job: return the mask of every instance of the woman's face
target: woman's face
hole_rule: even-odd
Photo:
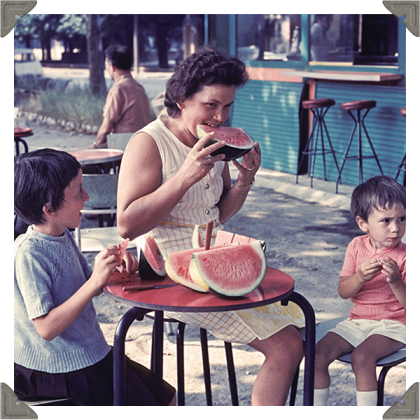
[[[206,86],[184,102],[178,104],[181,111],[182,118],[188,131],[197,139],[197,125],[207,125],[213,127],[218,127],[228,118],[231,106],[233,105],[236,88],[235,86],[228,86],[217,84],[209,86]]]

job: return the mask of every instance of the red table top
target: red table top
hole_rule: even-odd
[[[82,164],[90,164],[112,162],[118,160],[122,157],[124,151],[116,149],[88,149],[84,150],[80,150],[72,151],[67,151],[72,155]]]
[[[198,292],[181,285],[167,288],[145,290],[133,292],[123,291],[123,287],[135,285],[156,285],[175,284],[169,277],[161,280],[151,280],[141,279],[137,276],[130,276],[125,273],[113,272],[109,282],[104,288],[104,293],[110,298],[129,305],[153,310],[187,312],[212,312],[245,309],[263,306],[286,298],[294,291],[294,280],[287,274],[277,269],[267,268],[266,274],[261,284],[252,292],[242,297],[229,298],[207,293]]]
[[[27,128],[15,127],[14,130],[14,137],[24,137],[33,135],[33,129],[31,128]]]

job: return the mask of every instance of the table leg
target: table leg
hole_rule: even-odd
[[[151,366],[151,370],[162,378],[163,376],[163,334],[164,330],[163,323],[163,311],[155,311],[154,323],[153,328],[152,351]]]
[[[114,397],[114,406],[121,406],[125,405],[126,368],[125,361],[125,340],[128,329],[135,320],[143,320],[145,314],[151,311],[149,310],[141,308],[133,307],[126,312],[118,323],[114,336],[113,359],[113,371],[114,379],[113,377]]]
[[[315,344],[315,332],[316,334],[315,326],[315,313],[310,303],[300,294],[294,291],[286,300],[282,302],[283,305],[291,301],[297,304],[302,310],[305,316],[305,357],[304,380],[304,393],[303,406],[313,406],[314,392]]]

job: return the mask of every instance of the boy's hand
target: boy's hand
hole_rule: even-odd
[[[398,264],[393,259],[389,258],[385,258],[380,260],[380,262],[382,265],[382,272],[385,276],[386,278],[386,282],[390,284],[398,281],[401,280]]]
[[[364,282],[371,280],[382,268],[382,265],[380,261],[376,259],[372,259],[366,261],[361,264],[360,270],[360,274],[363,281]]]
[[[106,248],[105,248],[99,253],[96,256],[92,275],[90,279],[97,285],[98,289],[100,289],[108,283],[111,272],[118,266],[122,264],[119,262],[119,258],[120,252],[117,246],[111,246]]]
[[[137,260],[133,254],[131,252],[125,251],[123,255],[123,259],[121,265],[116,267],[118,271],[123,272],[125,267],[126,272],[129,274],[134,274],[138,269],[139,265]]]

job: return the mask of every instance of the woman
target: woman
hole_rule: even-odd
[[[237,181],[232,185],[227,162],[222,161],[225,155],[209,156],[212,152],[223,146],[223,142],[204,147],[211,137],[211,133],[198,140],[196,126],[202,124],[217,128],[228,118],[230,109],[233,104],[236,90],[247,82],[248,78],[244,64],[237,58],[228,58],[208,47],[184,60],[168,82],[165,100],[168,115],[162,116],[135,134],[127,146],[120,171],[118,191],[118,228],[120,236],[133,239],[145,234],[152,234],[163,253],[190,248],[194,226],[199,224],[204,231],[208,221],[214,220],[214,231],[223,228],[223,224],[240,210],[253,183],[261,162],[261,152],[258,143],[254,143],[254,148],[242,158],[242,162],[232,161],[239,172]],[[226,341],[248,344],[266,356],[253,388],[251,401],[253,405],[284,405],[293,376],[303,356],[302,340],[294,325],[303,327],[303,315],[295,308],[281,307],[280,303],[261,308],[231,312],[198,314],[170,313],[171,317],[205,328],[217,337]],[[265,326],[265,319],[270,319],[270,328]]]

